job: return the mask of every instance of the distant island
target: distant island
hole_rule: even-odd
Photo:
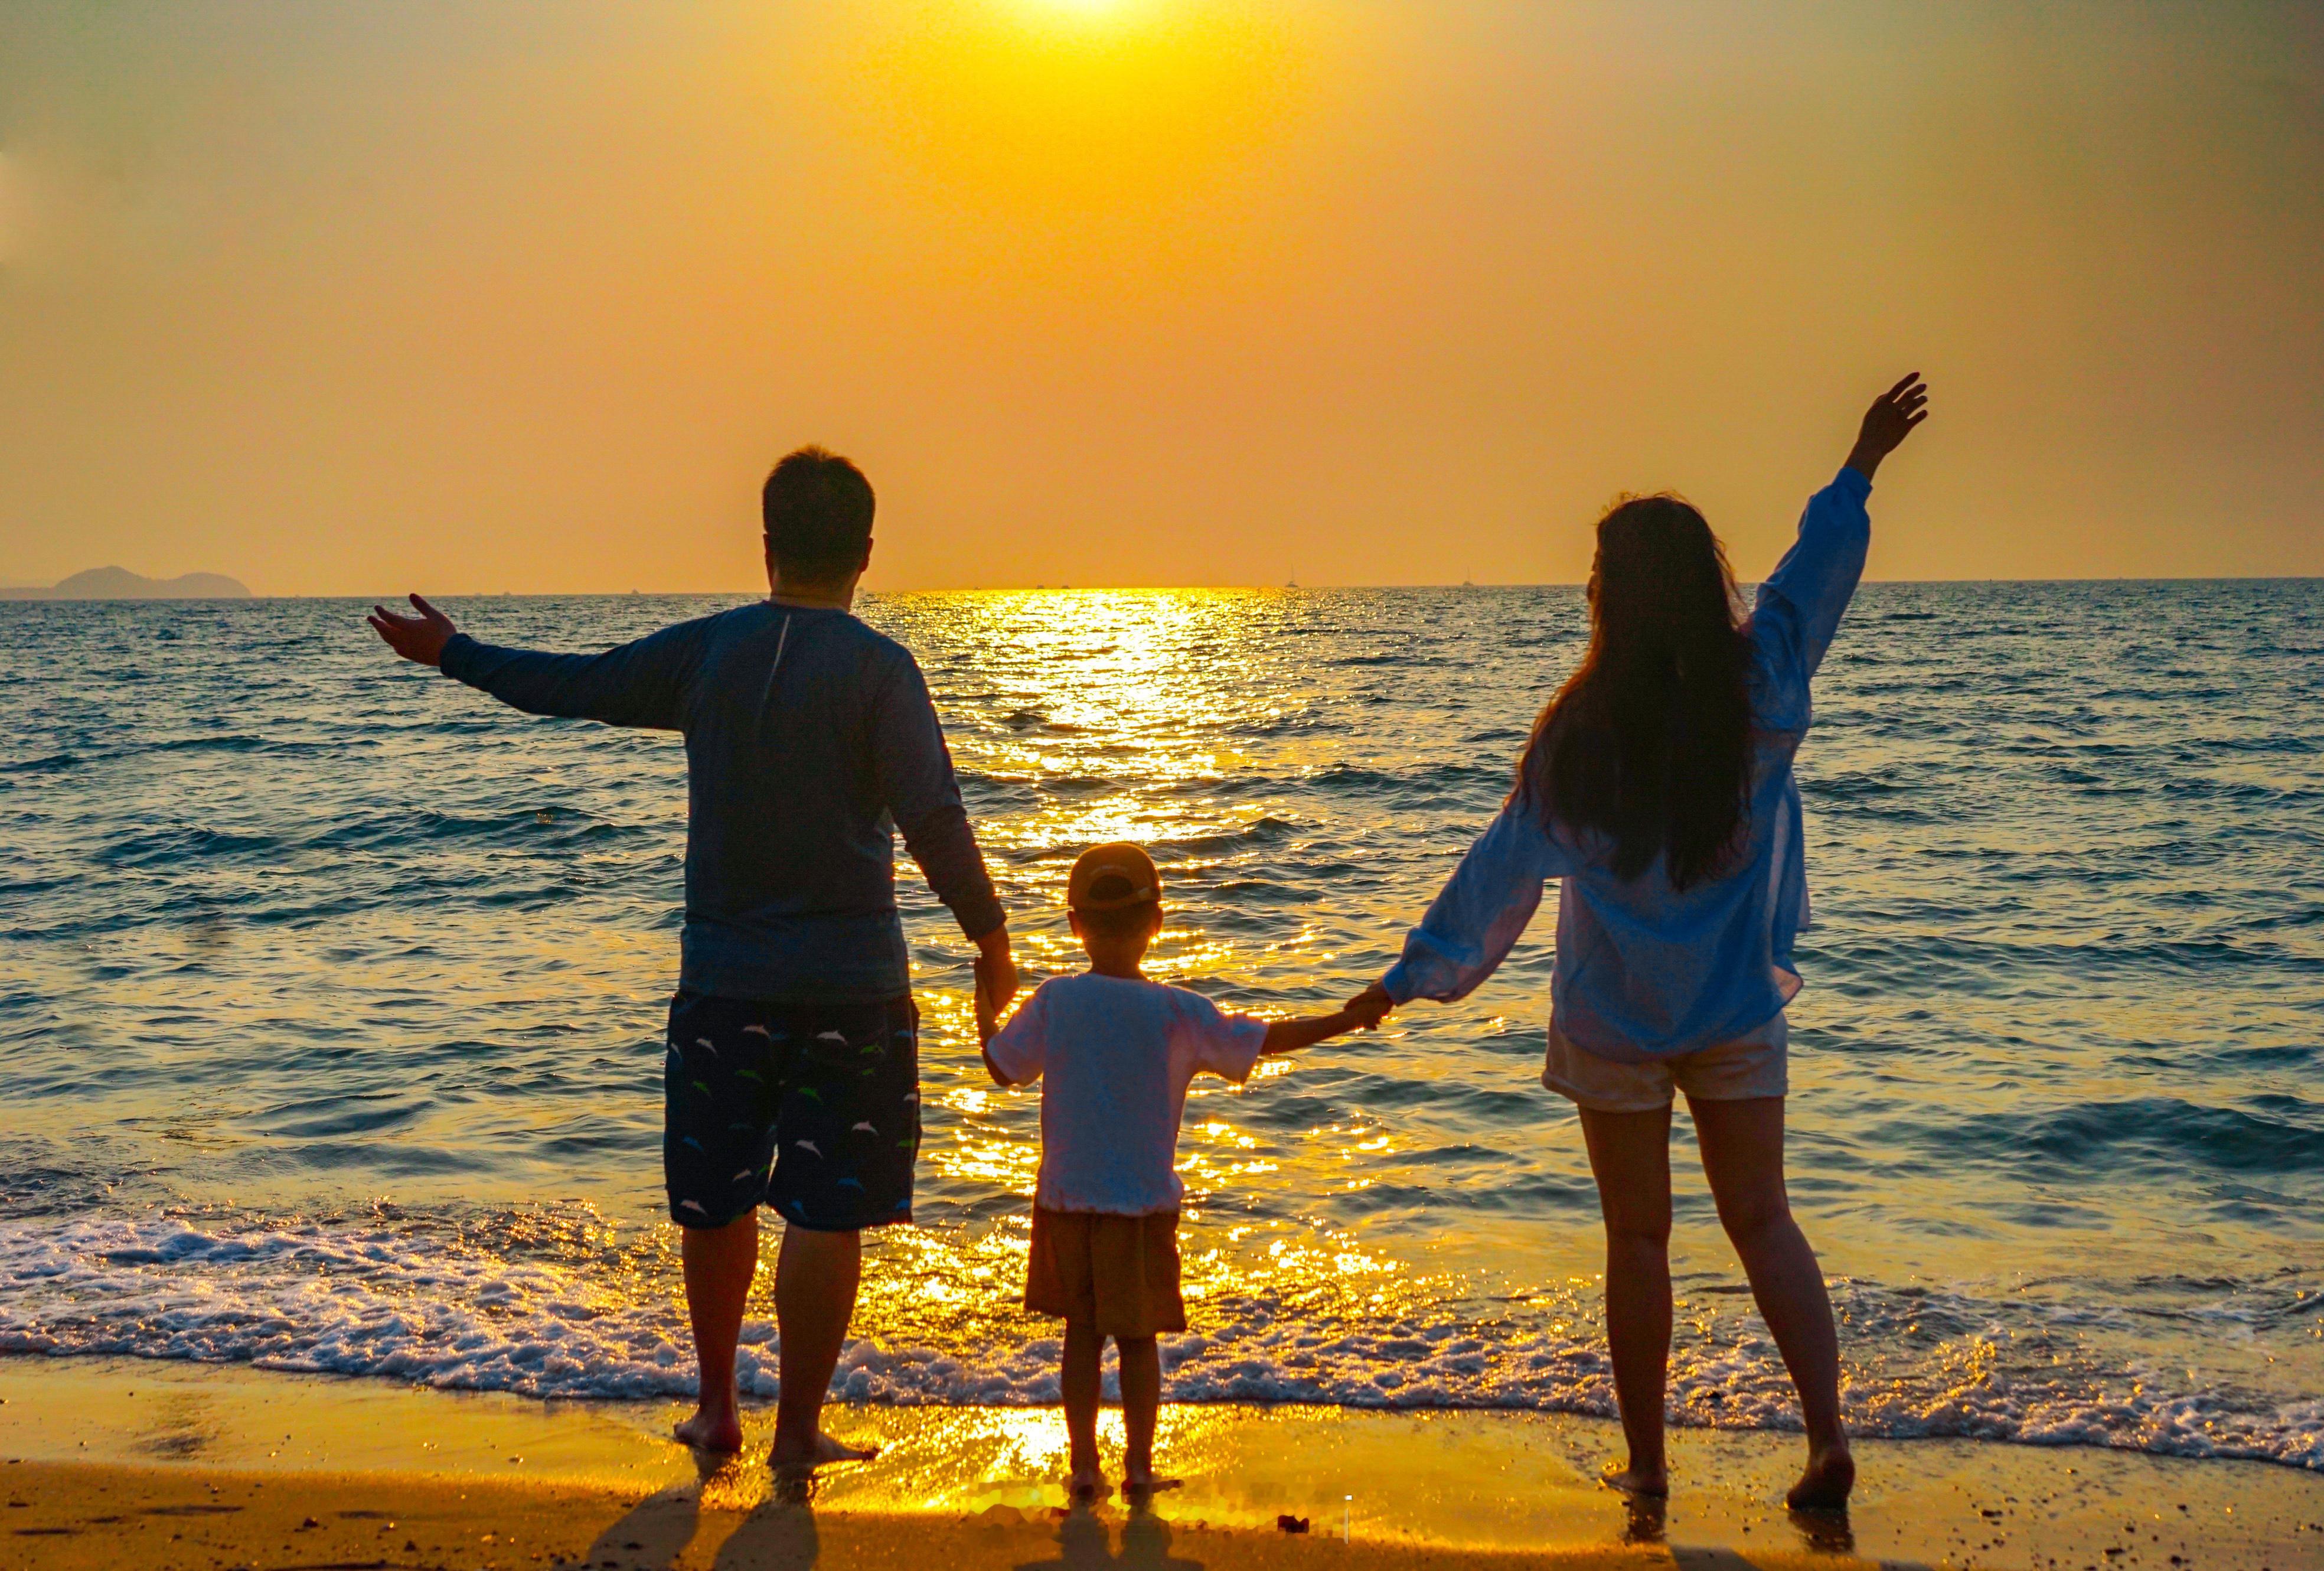
[[[167,579],[150,578],[118,567],[109,567],[79,572],[51,587],[0,587],[0,600],[198,599],[252,597],[248,587],[235,578],[219,574],[192,573]]]

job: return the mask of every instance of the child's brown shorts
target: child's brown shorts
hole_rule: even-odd
[[[1186,1330],[1176,1239],[1177,1212],[1138,1215],[1051,1210],[1035,1207],[1025,1303],[1031,1311],[1092,1324],[1100,1335],[1133,1339]]]

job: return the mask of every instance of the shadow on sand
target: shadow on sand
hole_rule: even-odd
[[[723,1469],[720,1465],[700,1464],[701,1476],[652,1493],[599,1534],[577,1566],[593,1571],[669,1571],[699,1531],[702,1488]],[[802,1483],[779,1479],[770,1493],[721,1546],[713,1563],[715,1571],[806,1571],[818,1562],[821,1546],[807,1487]]]
[[[1074,1509],[1058,1525],[1058,1558],[1026,1563],[1017,1571],[1118,1571],[1121,1567],[1140,1571],[1203,1571],[1201,1562],[1171,1556],[1171,1531],[1167,1522],[1145,1510],[1135,1511],[1122,1524],[1118,1552],[1107,1523],[1084,1505]]]
[[[649,1496],[596,1536],[579,1565],[605,1571],[666,1571],[688,1545],[698,1530],[702,1479],[675,1484]]]
[[[715,1571],[806,1571],[816,1564],[821,1548],[815,1516],[805,1490],[780,1486],[754,1510],[721,1548],[714,1562]]]
[[[1116,1529],[1087,1505],[1077,1506],[1057,1522],[1055,1557],[1023,1563],[1015,1571],[1203,1571],[1202,1562],[1172,1554],[1172,1528],[1148,1509],[1135,1509]],[[574,1571],[669,1571],[698,1533],[703,1486],[716,1474],[715,1467],[699,1477],[650,1494],[599,1534]],[[771,1492],[721,1546],[712,1564],[715,1571],[808,1571],[818,1564],[822,1545],[807,1484],[779,1480]],[[1633,1546],[1662,1545],[1683,1571],[1757,1571],[1748,1553],[1725,1548],[1667,1544],[1663,1502],[1635,1499],[1626,1502],[1628,1519],[1621,1541]],[[1839,1556],[1853,1553],[1854,1540],[1846,1514],[1792,1512],[1789,1518],[1805,1549]]]

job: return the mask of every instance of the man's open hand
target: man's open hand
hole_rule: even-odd
[[[1857,442],[1846,464],[1870,479],[1882,460],[1905,439],[1913,429],[1927,418],[1928,389],[1917,372],[1909,374],[1876,400],[1863,419]]]
[[[429,666],[439,666],[444,647],[456,630],[451,621],[416,592],[408,596],[420,615],[408,617],[376,605],[366,621],[401,658]]]

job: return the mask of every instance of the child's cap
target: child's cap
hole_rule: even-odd
[[[1093,847],[1080,855],[1070,874],[1067,899],[1068,907],[1078,911],[1102,911],[1119,910],[1159,899],[1159,876],[1154,864],[1141,846],[1128,843],[1111,843]]]

